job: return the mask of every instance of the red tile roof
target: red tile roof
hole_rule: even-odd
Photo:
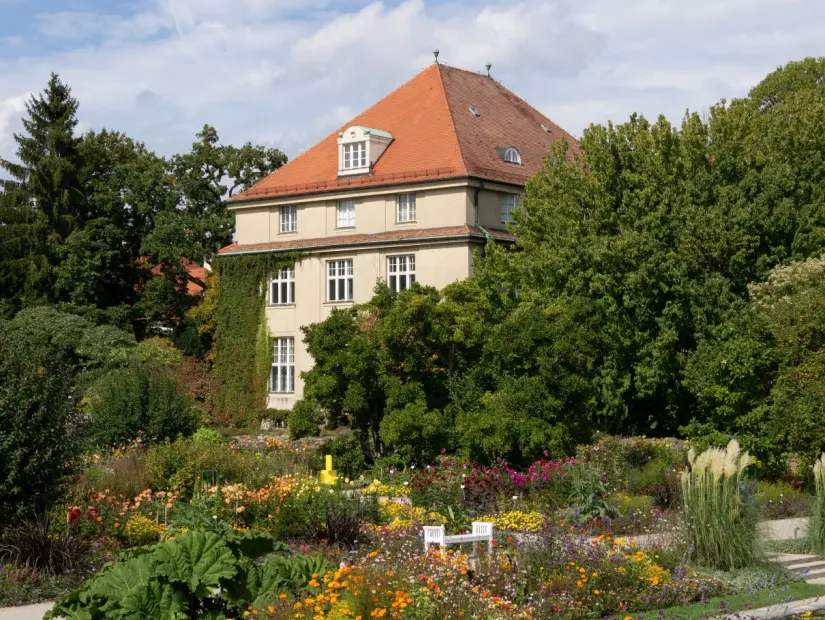
[[[537,172],[554,142],[566,138],[575,150],[579,147],[572,136],[490,77],[440,64],[434,64],[268,177],[234,197],[234,201],[432,180],[473,177],[520,185]],[[390,132],[394,139],[375,165],[371,175],[338,178],[338,134],[354,124]],[[505,163],[494,149],[515,146],[521,154],[522,166]],[[481,114],[477,118],[469,111],[471,106]],[[542,123],[550,129],[549,134],[541,127]]]
[[[480,227],[469,225],[460,226],[417,229],[410,229],[371,234],[350,234],[330,237],[250,244],[240,244],[234,243],[219,250],[220,255],[253,252],[303,250],[319,249],[340,246],[350,247],[380,243],[431,240],[448,238],[475,239],[483,242],[489,237],[501,241],[513,241],[513,235],[505,231],[483,231]]]

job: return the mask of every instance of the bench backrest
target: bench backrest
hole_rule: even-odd
[[[478,536],[488,536],[492,537],[493,531],[493,522],[472,522],[472,534]]]

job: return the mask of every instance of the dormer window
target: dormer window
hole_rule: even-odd
[[[366,142],[362,141],[343,145],[343,166],[344,170],[348,170],[356,168],[363,168],[367,167],[367,155]]]
[[[368,174],[392,141],[392,135],[385,131],[361,126],[352,126],[340,134],[338,138],[339,152],[339,176],[362,174]]]
[[[514,147],[497,148],[496,150],[504,162],[516,165],[521,165],[521,158],[518,150]]]

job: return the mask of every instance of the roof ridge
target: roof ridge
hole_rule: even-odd
[[[441,69],[442,65],[436,64],[438,68],[439,80],[438,80],[446,108],[449,116],[450,124],[452,128],[452,135],[455,141],[455,144],[462,167],[465,174],[469,174],[467,164],[462,151],[460,141],[458,138],[458,134],[453,115],[452,107],[447,96]],[[453,67],[446,66],[450,69],[455,69]]]

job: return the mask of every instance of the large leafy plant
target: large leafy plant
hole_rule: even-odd
[[[261,611],[275,602],[282,593],[292,596],[304,588],[314,574],[323,574],[330,568],[324,559],[292,555],[288,547],[264,533],[229,533],[222,536],[213,532],[192,531],[178,534],[173,539],[136,550],[110,566],[94,579],[57,602],[46,618],[77,620],[154,618],[159,620],[193,618],[209,618],[216,620],[238,616],[250,606]]]

